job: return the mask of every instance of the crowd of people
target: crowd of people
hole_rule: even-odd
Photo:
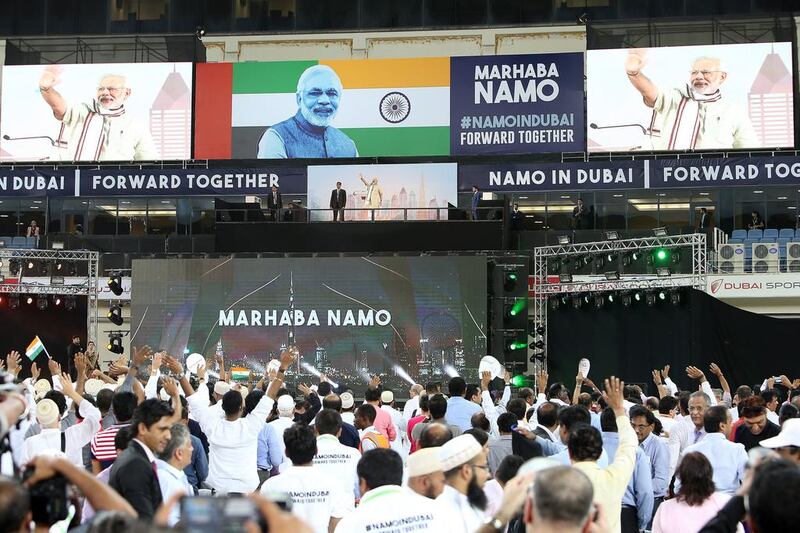
[[[413,384],[403,407],[375,375],[359,403],[346,385],[334,385],[322,374],[318,384],[289,387],[283,380],[299,354],[295,348],[284,351],[259,381],[232,379],[221,357],[188,370],[178,358],[144,347],[100,370],[84,353],[73,354],[74,377],[50,358],[42,371],[35,360],[24,372],[20,354],[12,351],[4,361],[0,386],[0,468],[0,532],[47,531],[266,531],[282,533],[329,532],[640,532],[787,532],[800,520],[800,511],[794,503],[800,492],[800,380],[772,376],[757,387],[742,385],[733,391],[719,366],[712,364],[709,370],[721,387],[713,389],[701,368],[688,367],[683,391],[672,380],[669,365],[652,373],[656,396],[610,376],[600,388],[579,371],[573,390],[539,371],[534,388],[512,388],[509,374],[503,379],[484,371],[475,385],[455,376],[446,383]]]

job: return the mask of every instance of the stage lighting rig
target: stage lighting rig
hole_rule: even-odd
[[[70,311],[76,310],[77,304],[75,296],[70,295],[65,297],[64,302],[65,310]]]
[[[49,304],[47,295],[40,295],[36,297],[36,302],[37,308],[38,310],[43,311],[47,309]]]
[[[120,304],[116,304],[111,306],[107,315],[108,320],[117,326],[121,326],[124,321],[122,315],[122,308]]]
[[[122,295],[123,291],[122,282],[122,277],[120,273],[115,273],[110,276],[107,283],[110,289],[114,295],[118,296]]]
[[[121,332],[109,332],[109,342],[106,348],[111,352],[117,354],[124,354],[124,348],[122,345],[122,336],[123,336]]]

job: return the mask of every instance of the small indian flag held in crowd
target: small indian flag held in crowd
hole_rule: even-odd
[[[341,130],[353,140],[360,156],[395,155],[448,155],[450,146],[450,57],[435,58],[252,62],[234,63],[232,75],[232,127],[269,127],[294,115],[297,110],[296,93],[298,79],[307,68],[316,65],[326,65],[333,69],[342,81],[343,91],[338,112],[331,125]]]
[[[232,367],[230,371],[231,371],[231,375],[232,379],[236,381],[247,380],[250,374],[250,370],[246,368],[240,367]]]
[[[40,353],[44,352],[49,358],[49,354],[40,338],[39,338],[37,334],[28,346],[26,350],[26,355],[32,362]]]

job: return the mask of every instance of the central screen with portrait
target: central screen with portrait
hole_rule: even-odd
[[[290,377],[308,383],[320,373],[326,373],[332,381],[363,391],[371,374],[381,374],[384,383],[400,392],[410,383],[446,379],[455,373],[477,381],[477,365],[486,352],[486,257],[476,256],[456,257],[360,257],[334,258],[137,260],[133,261],[131,344],[167,350],[170,354],[199,353],[211,358],[220,349],[230,363],[260,372],[288,345],[296,344],[301,354]]]

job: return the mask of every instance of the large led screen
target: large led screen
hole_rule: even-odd
[[[53,162],[89,161],[127,161],[178,160],[191,158],[192,92],[192,63],[137,63],[133,64],[88,64],[8,66],[3,68],[0,116],[0,161]]]
[[[178,355],[197,352],[211,358],[220,349],[231,364],[262,372],[284,346],[296,344],[301,354],[290,378],[308,382],[324,371],[333,381],[362,391],[371,374],[381,374],[383,382],[398,392],[413,382],[444,380],[457,373],[476,381],[478,362],[486,352],[486,260],[482,257],[368,257],[332,258],[137,260],[133,261],[131,343],[136,346],[146,345]]]
[[[794,147],[793,108],[793,67],[791,42],[633,49],[593,50],[587,51],[587,145],[590,152],[645,151],[672,151]]]

